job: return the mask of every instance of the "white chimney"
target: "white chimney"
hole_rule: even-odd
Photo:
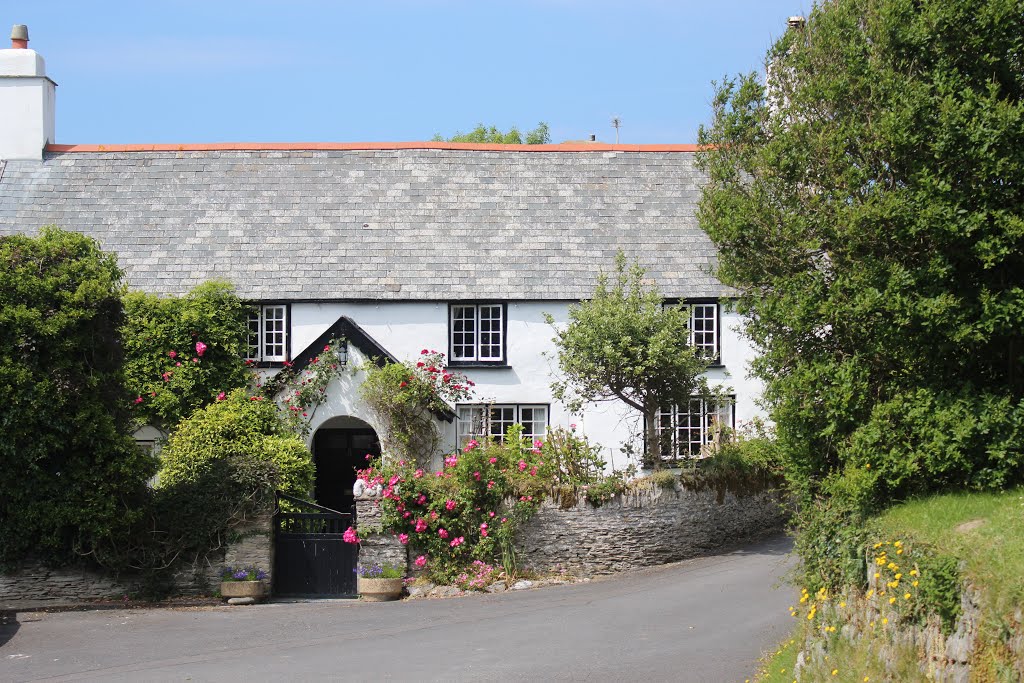
[[[55,119],[55,83],[46,76],[44,59],[33,50],[27,48],[28,34],[26,25],[14,25],[11,35],[12,48],[0,50],[0,159],[26,159],[41,160],[45,146],[54,141]]]

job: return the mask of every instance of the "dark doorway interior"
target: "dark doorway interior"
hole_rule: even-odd
[[[344,513],[354,513],[353,487],[355,480],[355,469],[366,467],[368,454],[376,458],[380,453],[379,439],[372,428],[355,428],[333,429],[320,429],[315,435],[313,448],[314,460],[316,466],[315,497],[317,504]]]

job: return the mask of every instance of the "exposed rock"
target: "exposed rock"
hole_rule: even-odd
[[[410,598],[418,598],[427,596],[435,587],[434,583],[427,582],[422,584],[415,584],[407,586],[407,590]]]
[[[510,588],[510,590],[522,590],[531,588],[534,586],[534,582],[529,580],[522,579],[514,583]]]
[[[458,596],[464,594],[461,590],[455,586],[436,586],[428,592],[428,597],[435,598],[445,598]]]
[[[235,606],[240,605],[251,605],[257,602],[255,598],[251,597],[239,597],[235,598],[230,598],[227,600],[227,604]]]

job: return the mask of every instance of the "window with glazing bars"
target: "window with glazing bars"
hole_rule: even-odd
[[[662,461],[668,463],[702,456],[702,447],[712,442],[723,429],[731,429],[733,425],[734,411],[734,397],[729,397],[717,403],[694,397],[684,406],[674,406],[658,411],[658,432],[661,448]]]
[[[500,362],[504,360],[504,314],[505,308],[503,304],[452,304],[450,310],[450,339],[451,349],[450,360],[454,362]]]
[[[248,320],[248,359],[260,362],[279,362],[287,360],[287,305],[258,305],[251,310]]]
[[[696,303],[690,305],[690,344],[704,357],[715,362],[719,361],[718,303]]]
[[[491,437],[503,441],[508,428],[516,424],[523,425],[523,438],[529,440],[542,439],[546,436],[548,421],[548,405],[537,405],[497,404],[493,405],[461,405],[457,407],[457,431],[459,444],[463,444],[470,439],[480,439]]]

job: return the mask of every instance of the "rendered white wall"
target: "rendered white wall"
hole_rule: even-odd
[[[45,145],[54,141],[55,119],[55,85],[45,74],[45,64],[43,58],[34,51],[27,49],[0,49],[0,126],[0,159],[41,159]]]
[[[552,342],[553,330],[543,319],[543,313],[550,313],[558,324],[566,324],[570,305],[565,302],[509,302],[507,310],[507,368],[475,368],[463,370],[476,384],[474,402],[550,404],[549,419],[552,426],[577,425],[578,430],[603,447],[605,459],[620,470],[628,464],[620,450],[623,444],[642,431],[642,419],[639,413],[614,400],[586,407],[582,415],[573,415],[551,397],[550,383],[558,370]],[[423,348],[448,353],[448,303],[382,303],[293,304],[291,312],[292,328],[292,356],[298,355],[342,315],[350,318],[380,344],[400,360],[415,359]],[[741,317],[722,308],[721,316],[721,348],[724,368],[710,370],[707,374],[713,385],[730,388],[736,396],[735,418],[738,426],[764,414],[755,403],[761,392],[760,384],[746,375],[754,351],[740,333]],[[313,422],[314,431],[335,416],[353,416],[368,423],[379,431],[378,420],[359,398],[358,389],[363,374],[354,372],[335,382],[329,388],[327,401],[318,409]],[[455,424],[444,424],[445,449],[455,448]],[[353,360],[358,363],[359,354],[353,352]]]

